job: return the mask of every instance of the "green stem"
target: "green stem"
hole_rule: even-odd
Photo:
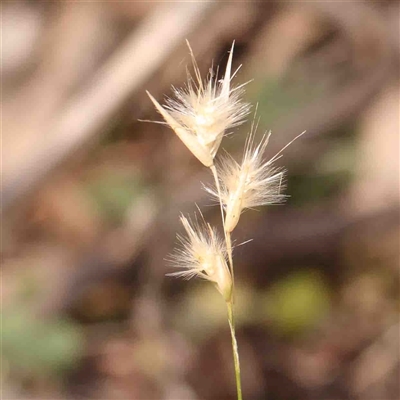
[[[223,228],[227,250],[230,270],[232,279],[232,296],[231,301],[227,302],[228,314],[228,318],[230,329],[232,341],[232,346],[234,362],[235,375],[237,391],[237,400],[242,400],[241,378],[239,357],[238,350],[237,342],[235,333],[234,312],[233,308],[234,300],[234,273],[233,269],[232,248],[232,244],[230,232],[225,229],[225,221],[219,181],[217,171],[214,165],[210,167],[212,172],[215,182],[218,194],[221,214]]]
[[[231,334],[232,340],[232,346],[234,362],[235,374],[236,383],[237,391],[237,400],[243,400],[242,394],[241,381],[241,377],[239,357],[238,349],[235,332],[234,313],[233,306],[233,302],[227,302],[228,313],[228,317]]]

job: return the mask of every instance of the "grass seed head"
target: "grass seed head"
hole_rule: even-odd
[[[285,171],[281,168],[274,166],[274,161],[278,158],[280,152],[268,161],[263,158],[271,133],[265,134],[257,145],[254,142],[255,133],[257,128],[253,123],[252,127],[246,141],[245,149],[241,164],[236,162],[230,155],[226,154],[222,157],[220,162],[217,167],[221,190],[220,196],[215,188],[206,187],[206,190],[214,197],[221,201],[226,211],[225,222],[225,228],[227,232],[232,232],[236,226],[243,210],[259,206],[282,203],[287,197],[282,192],[285,187],[284,178]]]
[[[227,64],[224,78],[219,80],[218,73],[211,69],[207,78],[203,80],[192,50],[188,42],[189,49],[191,54],[194,72],[194,78],[188,73],[188,81],[184,88],[173,88],[174,98],[167,98],[166,105],[162,106],[148,93],[150,98],[167,123],[189,149],[205,166],[209,167],[213,165],[213,161],[224,135],[230,129],[243,123],[250,109],[250,105],[241,100],[244,90],[244,85],[231,88],[231,81],[237,71],[232,74],[233,43]]]
[[[181,246],[168,259],[172,267],[180,268],[181,271],[168,274],[170,276],[182,277],[185,279],[190,279],[197,276],[214,283],[219,291],[227,302],[231,301],[232,289],[232,278],[226,260],[226,251],[224,243],[218,236],[216,231],[210,225],[205,223],[202,214],[200,223],[197,219],[193,222],[182,215],[181,220],[183,226],[186,232],[186,236],[178,236]]]

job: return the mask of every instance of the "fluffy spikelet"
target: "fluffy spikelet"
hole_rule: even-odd
[[[217,233],[210,225],[205,223],[202,214],[200,223],[197,219],[193,222],[182,215],[180,219],[185,229],[187,236],[182,236],[178,235],[178,239],[181,245],[168,259],[170,266],[183,269],[180,271],[168,274],[170,276],[182,277],[188,279],[198,276],[214,283],[226,301],[230,301],[232,293],[232,278],[226,260],[226,249],[223,241],[219,239]]]
[[[150,98],[167,123],[189,149],[205,166],[209,167],[213,165],[213,161],[225,133],[230,129],[243,123],[250,109],[250,105],[241,100],[244,90],[243,85],[233,88],[231,86],[231,81],[237,72],[231,73],[234,42],[232,45],[224,78],[219,81],[217,75],[211,69],[207,78],[203,81],[196,61],[189,43],[187,43],[191,54],[195,77],[188,75],[188,82],[184,88],[173,88],[174,98],[168,98],[165,106],[161,106],[147,91]]]
[[[267,146],[271,133],[265,134],[258,145],[254,145],[254,139],[257,128],[253,122],[251,130],[246,141],[245,149],[242,161],[239,165],[228,153],[222,159],[217,168],[221,190],[220,197],[216,188],[205,188],[214,197],[221,201],[225,209],[225,230],[232,233],[238,222],[241,214],[245,209],[265,205],[282,203],[286,197],[282,192],[285,186],[284,181],[285,170],[274,166],[274,162],[280,157],[283,150],[304,133],[298,136],[268,161],[264,160],[263,156]]]

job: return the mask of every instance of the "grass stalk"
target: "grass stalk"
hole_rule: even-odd
[[[219,200],[220,209],[222,221],[222,223],[225,233],[225,222],[223,206],[221,198],[221,192],[219,180],[217,171],[215,165],[212,165],[210,168],[212,172],[216,186],[218,194]],[[232,267],[232,265],[229,266]]]
[[[242,400],[241,376],[240,367],[238,348],[235,331],[234,312],[234,287],[235,289],[234,280],[233,262],[232,253],[232,247],[231,234],[225,228],[225,221],[219,181],[217,171],[214,165],[210,167],[212,172],[215,182],[218,194],[221,214],[223,228],[227,250],[229,263],[232,279],[232,296],[230,301],[226,303],[228,311],[228,318],[232,341],[232,347],[234,362],[235,376],[237,392],[237,400]]]
[[[229,263],[231,267],[231,272],[233,283],[234,281],[233,265],[232,250],[231,232],[226,232],[225,228],[224,230],[225,238],[228,255]]]
[[[234,362],[235,376],[237,391],[237,400],[243,400],[242,394],[241,381],[241,376],[239,356],[235,330],[234,314],[233,301],[227,303],[228,313],[228,317],[231,335],[232,341],[232,347]]]
[[[221,192],[219,180],[217,171],[215,165],[214,165],[210,167],[210,168],[212,172],[216,186],[218,194],[222,223],[224,233],[228,256],[229,265],[232,278],[233,285],[234,287],[234,275],[233,266],[232,249],[232,245],[230,233],[226,231],[225,226],[225,222],[223,206],[221,196]]]

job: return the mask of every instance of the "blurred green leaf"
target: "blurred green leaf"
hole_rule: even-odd
[[[345,188],[351,177],[350,172],[341,171],[340,171],[326,175],[321,175],[315,174],[311,176],[305,175],[297,175],[293,174],[288,176],[288,186],[290,189],[290,196],[289,200],[290,204],[301,205],[311,203],[317,203],[322,200],[328,199],[338,194]]]
[[[301,107],[306,103],[319,98],[323,93],[322,89],[315,85],[313,86],[306,82],[298,79],[287,77],[288,83],[283,80],[278,80],[264,79],[257,87],[257,92],[253,93],[252,103],[258,103],[258,113],[261,119],[261,125],[266,127],[270,126],[281,118],[286,118],[289,113]]]
[[[102,216],[111,223],[119,224],[124,219],[127,209],[132,205],[135,200],[142,192],[143,188],[139,178],[138,177],[115,172],[108,171],[92,180],[88,182],[86,188],[90,196],[94,201]]]
[[[345,138],[332,140],[328,150],[315,160],[312,174],[308,175],[298,175],[292,174],[288,176],[288,186],[290,189],[290,203],[298,205],[309,203],[315,203],[332,197],[337,195],[348,186],[352,179],[355,168],[356,153],[354,144],[352,138]]]
[[[81,353],[83,344],[83,338],[82,334],[75,324],[69,321],[60,319],[48,321],[37,319],[27,310],[20,305],[2,313],[2,356],[8,363],[11,370],[15,370],[28,376],[53,375],[63,370],[72,366],[78,359]]]
[[[287,276],[283,279],[273,285],[263,297],[263,309],[272,328],[284,334],[292,334],[297,333],[312,327],[328,312],[329,306],[329,298],[328,289],[321,276],[315,271],[308,270],[294,273]]]

